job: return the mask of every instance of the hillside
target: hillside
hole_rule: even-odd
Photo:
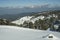
[[[45,29],[51,28],[55,30],[54,25],[55,22],[60,20],[60,10],[57,10],[53,11],[49,11],[39,12],[35,14],[28,16],[21,17],[20,19],[19,19],[11,22],[14,23],[23,27],[31,28],[36,29],[47,30]],[[57,28],[57,30],[58,30],[58,29]]]
[[[12,14],[6,14],[0,15],[0,18],[5,19],[12,21],[13,21],[24,16],[26,16],[34,14],[36,12],[24,12],[26,13],[22,13]],[[24,15],[23,16],[23,14],[24,14]]]

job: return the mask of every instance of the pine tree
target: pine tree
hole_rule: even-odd
[[[29,24],[29,28],[34,28],[33,25],[33,23],[31,22],[27,23]]]
[[[27,27],[28,29],[28,23],[29,22],[25,21],[24,20],[23,27]]]

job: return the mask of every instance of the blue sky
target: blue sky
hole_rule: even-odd
[[[16,7],[17,6],[21,7],[34,5],[43,5],[47,4],[56,5],[60,5],[60,0],[0,0],[0,7]]]

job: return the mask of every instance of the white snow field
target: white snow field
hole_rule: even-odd
[[[12,26],[0,25],[0,40],[60,40],[60,33],[58,32],[45,31],[41,30],[37,30],[33,29],[25,28],[14,26]]]

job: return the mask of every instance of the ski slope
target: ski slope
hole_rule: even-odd
[[[0,40],[60,40],[59,37],[60,39],[60,33],[58,32],[53,32],[49,31],[39,30],[32,29],[19,27],[13,26],[0,25]],[[49,36],[53,36],[53,38],[49,38]]]

